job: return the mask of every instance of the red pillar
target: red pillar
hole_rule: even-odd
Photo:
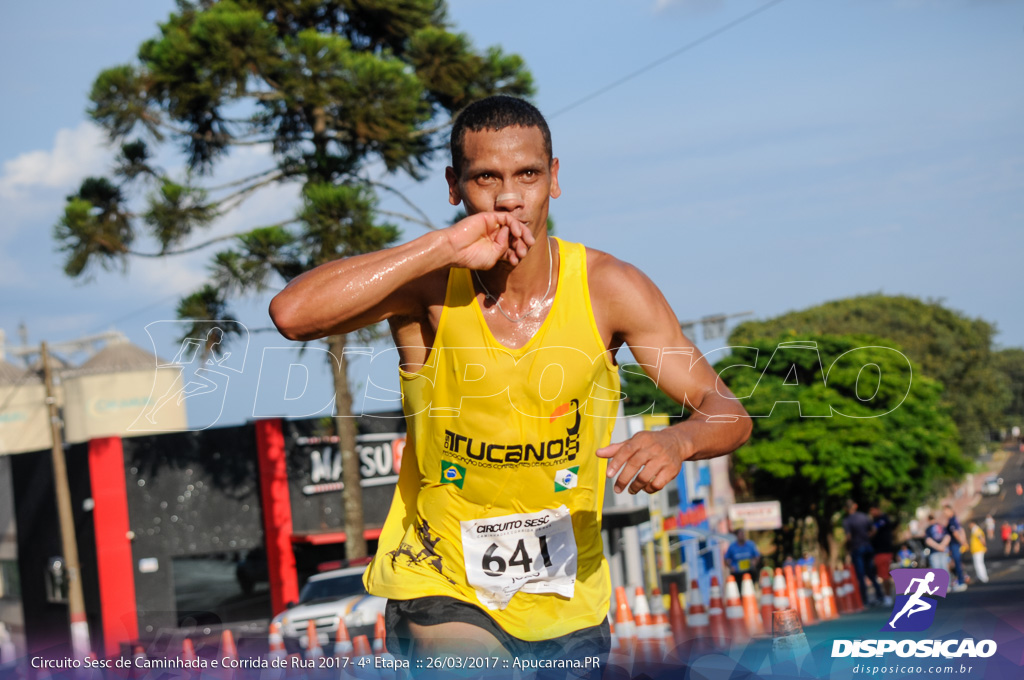
[[[291,543],[292,519],[283,434],[280,419],[269,419],[255,422],[265,538],[272,611],[275,615],[285,609],[287,602],[298,601],[298,584],[294,553]]]
[[[106,656],[116,656],[120,650],[120,644],[138,638],[138,628],[132,548],[128,533],[130,529],[122,442],[120,437],[108,437],[89,440],[89,471],[94,505],[93,514],[103,634]]]

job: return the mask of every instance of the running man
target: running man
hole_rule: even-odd
[[[758,568],[761,556],[755,543],[747,539],[745,529],[739,528],[735,530],[736,540],[730,544],[724,556],[724,561],[731,574],[736,578],[737,583],[741,583],[744,574],[750,574],[752,578],[758,575]]]
[[[468,106],[456,119],[451,134],[452,165],[446,169],[449,203],[464,205],[468,218],[393,248],[325,264],[296,278],[271,302],[271,316],[281,332],[292,340],[310,340],[387,320],[397,347],[408,443],[393,504],[365,579],[369,592],[386,598],[387,648],[393,653],[421,658],[438,654],[524,656],[570,659],[607,654],[610,582],[599,530],[606,478],[614,478],[614,492],[659,491],[677,476],[684,461],[726,455],[747,440],[752,426],[744,409],[680,329],[677,318],[657,287],[637,268],[599,251],[547,235],[548,200],[559,197],[559,160],[552,155],[549,128],[538,110],[523,100],[494,96]],[[623,443],[608,445],[620,395],[616,351],[625,344],[661,389],[694,414],[684,422],[656,432],[642,431]],[[427,550],[432,559],[409,559]]]
[[[908,595],[913,588],[915,583],[919,584],[916,591],[909,598],[902,609],[893,618],[889,623],[889,627],[894,627],[894,623],[906,613],[907,619],[915,613],[931,609],[932,605],[926,602],[921,599],[925,594],[932,595],[940,588],[937,584],[934,588],[929,589],[927,585],[934,581],[935,576],[933,572],[928,572],[925,577],[921,578],[911,579],[906,590],[903,594]]]

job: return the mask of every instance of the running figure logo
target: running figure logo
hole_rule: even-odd
[[[938,601],[926,596],[945,597],[947,593],[950,579],[949,572],[941,569],[898,569],[891,572],[897,592],[894,604],[892,617],[882,630],[889,631],[917,632],[925,630],[932,625]]]

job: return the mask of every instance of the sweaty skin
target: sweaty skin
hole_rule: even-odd
[[[509,348],[523,347],[537,331],[550,309],[559,276],[557,242],[547,236],[548,201],[560,196],[558,158],[548,158],[540,129],[533,127],[510,127],[500,130],[466,131],[463,165],[458,174],[450,166],[446,171],[451,205],[464,204],[468,217],[448,228],[430,233],[401,246],[325,264],[294,279],[271,303],[270,315],[283,336],[293,340],[309,340],[351,331],[383,320],[389,323],[403,369],[414,373],[426,363],[444,303],[449,268],[471,268],[512,319],[537,306],[533,314],[516,323],[499,313],[477,284],[479,302],[493,337]],[[744,409],[691,342],[682,334],[677,318],[659,290],[639,269],[603,252],[587,248],[587,269],[594,315],[601,338],[612,357],[624,343],[661,389],[692,412],[688,420],[657,432],[643,431],[626,441],[597,450],[597,456],[609,458],[608,472],[617,493],[660,490],[679,474],[683,461],[715,457],[733,451],[748,439],[752,425]],[[416,636],[418,652],[428,654],[437,638]],[[545,297],[549,275],[549,247],[554,264],[554,285]],[[445,638],[449,632],[438,630],[453,624],[429,627]],[[466,639],[464,625],[450,634]],[[489,645],[497,641],[483,631],[479,631]]]

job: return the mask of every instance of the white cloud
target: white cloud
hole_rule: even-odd
[[[52,149],[30,151],[4,162],[0,182],[0,199],[20,199],[34,189],[65,189],[71,187],[87,175],[101,172],[108,162],[113,152],[107,145],[105,133],[91,122],[85,121],[72,129],[64,128],[57,131]]]

